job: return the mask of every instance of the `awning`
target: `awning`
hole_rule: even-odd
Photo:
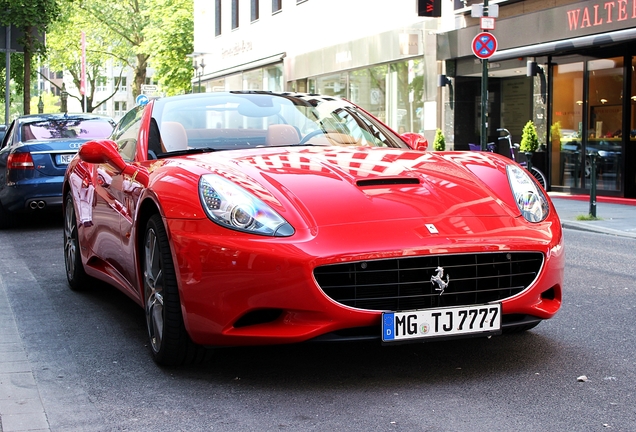
[[[268,65],[277,63],[285,59],[286,53],[282,53],[242,64],[228,68],[201,75],[200,80],[209,80],[224,76],[232,75],[236,73],[259,68]],[[191,82],[194,83],[198,82],[199,78],[197,75]]]
[[[636,27],[627,29],[563,40],[543,43],[504,50],[495,52],[489,59],[489,61],[494,61],[525,57],[533,57],[558,53],[568,52],[584,48],[594,47],[598,47],[626,41],[634,41],[636,38]]]

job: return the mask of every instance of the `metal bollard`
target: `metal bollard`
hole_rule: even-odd
[[[590,201],[589,214],[592,218],[596,218],[596,174],[596,162],[597,154],[594,152],[589,154],[591,165],[590,182]]]
[[[533,153],[531,152],[525,152],[527,163],[526,169],[529,171],[531,171],[532,165],[532,159]]]

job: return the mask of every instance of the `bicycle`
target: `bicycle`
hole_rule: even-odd
[[[507,157],[506,153],[509,153],[511,159],[527,169],[528,169],[528,163],[525,154],[519,152],[520,145],[517,143],[513,144],[511,138],[510,132],[504,128],[497,128],[498,133],[504,132],[506,135],[498,137],[497,149],[494,143],[487,143],[488,151],[497,153]],[[542,171],[531,165],[529,170],[532,176],[538,181],[541,186],[545,189],[547,183],[546,178]],[[503,141],[503,145],[498,144]]]

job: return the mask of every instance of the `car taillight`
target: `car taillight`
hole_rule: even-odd
[[[9,169],[33,169],[34,165],[33,160],[31,154],[27,152],[21,153],[12,153],[8,156],[7,165]]]

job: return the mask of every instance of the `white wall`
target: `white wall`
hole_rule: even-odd
[[[222,0],[222,34],[218,37],[214,37],[214,0],[194,0],[195,19],[194,52],[205,53],[206,74],[234,66],[247,63],[285,52],[289,57],[395,29],[406,28],[427,18],[418,17],[416,11],[416,0],[308,0],[297,5],[295,0],[283,0],[282,12],[272,15],[271,10],[271,0],[260,0],[260,16],[258,22],[250,22],[251,13],[249,0],[239,0],[239,28],[231,31],[231,0]]]

